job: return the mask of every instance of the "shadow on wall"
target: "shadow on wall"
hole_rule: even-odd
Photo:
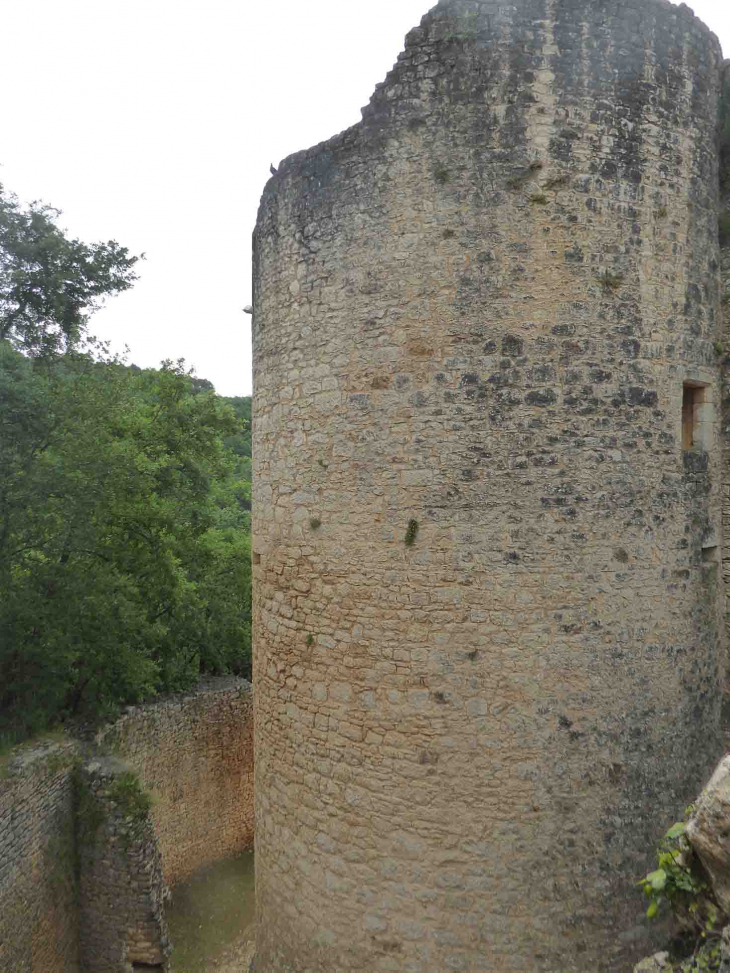
[[[253,720],[251,685],[240,679],[216,679],[203,684],[194,692],[168,697],[155,704],[131,708],[120,719],[97,734],[92,744],[71,740],[42,743],[15,749],[0,768],[0,969],[21,973],[75,973],[93,969],[94,973],[127,973],[131,970],[166,970],[169,951],[164,905],[171,887],[203,866],[241,852],[253,844]]]

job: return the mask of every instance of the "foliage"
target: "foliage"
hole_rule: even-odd
[[[146,819],[152,805],[152,797],[142,789],[139,779],[133,771],[124,771],[113,780],[109,788],[109,797],[113,800],[124,817],[135,823],[140,823]]]
[[[691,847],[685,835],[686,823],[693,810],[691,805],[686,809],[684,821],[676,822],[665,834],[657,850],[657,860],[658,868],[645,876],[638,883],[650,901],[647,911],[648,918],[655,918],[665,905],[669,905],[674,913],[682,916],[684,923],[693,930],[691,955],[679,964],[678,970],[684,973],[718,970],[721,950],[720,933],[714,930],[722,914],[703,873],[699,869]]]
[[[614,273],[607,269],[599,276],[605,292],[611,292],[617,290],[623,282],[624,278],[621,273]]]
[[[103,807],[91,787],[88,779],[84,773],[81,766],[77,765],[73,772],[74,817],[77,833],[75,870],[78,879],[81,867],[80,851],[94,842],[98,828],[102,825],[105,816]]]
[[[434,178],[437,183],[441,185],[448,184],[451,180],[451,175],[448,169],[442,164],[437,164],[434,169]]]
[[[36,201],[24,210],[15,195],[6,191],[0,183],[0,338],[33,355],[47,355],[75,347],[85,335],[89,315],[99,307],[104,297],[129,289],[136,279],[134,268],[138,259],[114,241],[89,245],[67,237],[56,223],[61,211]]]
[[[234,474],[235,458],[222,439],[242,435],[231,409],[211,391],[195,389],[182,363],[165,363],[161,371],[130,371],[113,358],[70,352],[53,360],[28,359],[0,341],[0,631],[0,731],[20,739],[70,717],[96,719],[111,716],[122,703],[144,700],[161,691],[188,688],[202,672],[248,672],[250,648],[250,560],[245,499],[249,486]]]
[[[408,523],[404,540],[405,546],[409,547],[413,545],[417,536],[419,529],[419,525],[418,521],[414,519],[410,519]]]
[[[236,431],[223,437],[224,445],[235,455],[235,463],[234,472],[238,480],[250,484],[252,447],[251,438],[251,415],[252,401],[250,396],[244,397],[226,397],[221,400],[229,405],[238,423]],[[251,509],[250,490],[239,497],[240,504],[247,510]]]

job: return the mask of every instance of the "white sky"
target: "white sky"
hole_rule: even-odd
[[[24,200],[40,198],[64,211],[61,224],[86,242],[114,238],[134,252],[147,252],[135,289],[113,300],[92,321],[92,331],[120,348],[130,345],[130,360],[145,367],[182,356],[225,395],[251,394],[250,318],[240,309],[251,301],[251,234],[270,163],[320,142],[358,121],[376,83],[382,81],[402,48],[404,36],[436,0],[155,0],[4,0],[2,14],[0,180]],[[730,4],[725,0],[695,0],[692,9],[717,33],[725,51],[730,53]]]

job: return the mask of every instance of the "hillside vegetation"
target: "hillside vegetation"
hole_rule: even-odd
[[[115,242],[90,246],[67,238],[57,226],[58,211],[35,204],[26,210],[0,186],[0,735],[10,743],[70,720],[94,721],[111,715],[122,705],[191,686],[202,673],[248,673],[250,661],[250,554],[249,549],[250,399],[218,397],[210,383],[194,377],[181,362],[165,362],[156,371],[129,367],[88,336],[89,315],[104,297],[134,284],[136,259]]]

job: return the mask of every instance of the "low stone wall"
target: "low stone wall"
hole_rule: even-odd
[[[5,973],[78,973],[78,923],[72,770],[79,749],[73,742],[56,742],[21,748],[0,765],[0,972]]]
[[[234,856],[252,845],[254,829],[253,794],[253,725],[251,684],[239,679],[214,679],[199,687],[196,692],[170,697],[154,704],[131,708],[122,718],[96,736],[99,752],[112,752],[131,766],[139,775],[143,787],[153,795],[152,815],[162,859],[165,881],[171,887],[210,862]]]
[[[253,726],[251,685],[240,679],[217,679],[200,686],[195,692],[169,697],[154,704],[131,708],[117,721],[97,734],[92,746],[73,741],[49,742],[20,748],[0,765],[0,973],[127,973],[130,969],[165,969],[168,948],[163,904],[167,889],[202,866],[239,853],[253,844]],[[123,796],[138,787],[152,798],[151,809],[142,811]]]
[[[80,869],[80,967],[94,973],[122,973],[139,968],[165,970],[169,947],[164,907],[168,892],[162,874],[161,859],[148,806],[137,779],[123,761],[107,757],[89,761],[80,772],[78,782],[79,793],[77,823]]]

